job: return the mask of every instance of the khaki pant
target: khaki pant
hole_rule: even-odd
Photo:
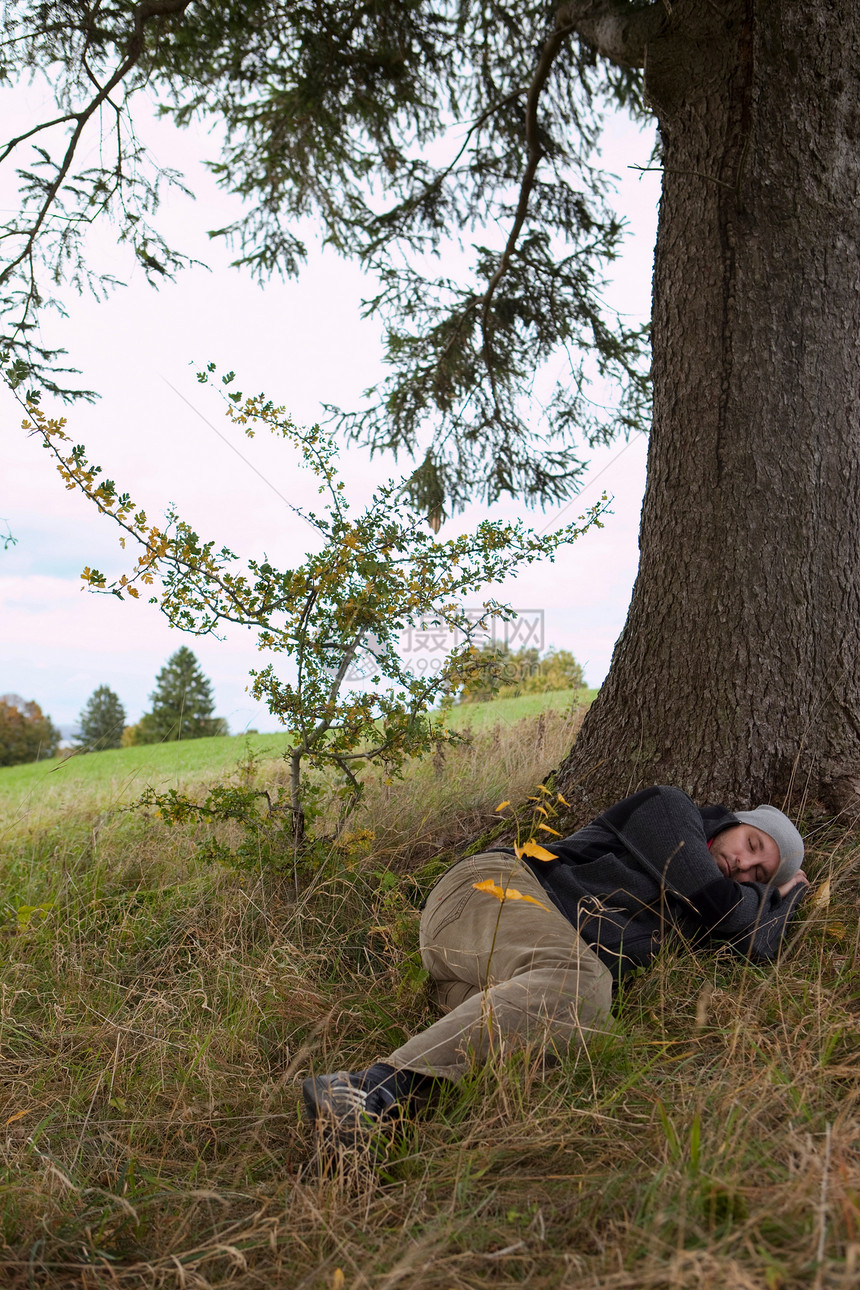
[[[445,874],[431,892],[420,923],[422,961],[435,983],[438,1000],[446,1015],[384,1059],[396,1068],[456,1080],[494,1054],[503,1054],[515,1046],[531,1045],[562,1051],[596,1033],[608,1031],[612,981],[610,972],[551,901],[531,871],[514,857],[497,852],[485,852],[460,862]],[[474,884],[488,879],[532,897],[541,905],[508,897],[501,903],[493,894],[476,890]]]

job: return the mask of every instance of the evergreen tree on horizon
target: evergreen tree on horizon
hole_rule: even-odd
[[[181,646],[167,661],[156,677],[156,687],[150,695],[151,710],[142,717],[135,730],[134,743],[158,743],[228,734],[227,723],[223,719],[214,717],[214,700],[211,683],[203,673],[195,654],[187,646]]]
[[[107,685],[101,685],[95,689],[79,715],[79,728],[72,739],[79,752],[90,752],[121,747],[123,730],[126,723],[126,711],[116,693]]]

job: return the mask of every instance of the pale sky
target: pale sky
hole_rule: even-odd
[[[236,208],[196,162],[202,142],[163,123],[150,128],[160,162],[183,167],[198,200],[170,197],[165,207],[175,238],[211,269],[193,268],[156,292],[117,249],[111,229],[101,228],[93,246],[100,263],[129,281],[104,303],[70,295],[68,321],[51,323],[50,342],[63,344],[101,401],[66,409],[69,434],[154,518],[171,502],[200,533],[247,555],[267,555],[289,567],[300,563],[310,533],[277,494],[302,503],[308,495],[307,481],[281,445],[260,435],[249,442],[225,421],[215,398],[196,384],[193,367],[211,361],[236,371],[238,389],[267,393],[305,424],[320,419],[322,402],[352,407],[381,371],[380,325],[359,319],[359,301],[371,289],[354,265],[315,250],[299,282],[271,282],[262,289],[228,265],[229,254],[205,232],[234,218]],[[76,493],[66,492],[45,451],[20,430],[20,412],[4,387],[0,392],[3,464],[0,480],[0,536],[7,525],[18,542],[0,554],[0,688],[36,700],[58,725],[71,726],[94,688],[105,683],[117,692],[133,722],[146,710],[156,672],[181,643],[193,649],[214,686],[217,714],[226,718],[232,731],[276,728],[277,722],[246,693],[248,670],[261,662],[251,633],[232,630],[226,640],[189,636],[172,629],[155,607],[81,591],[80,571],[88,564],[110,574],[125,567],[114,526]],[[643,435],[595,453],[581,497],[565,508],[527,513],[514,501],[493,507],[491,517],[523,515],[537,529],[572,519],[607,490],[614,498],[606,525],[563,551],[553,564],[536,565],[492,593],[525,611],[543,610],[544,646],[570,649],[583,665],[590,685],[601,683],[625,615],[635,573],[646,445]],[[608,131],[603,160],[620,181],[617,208],[629,218],[631,234],[607,298],[634,321],[648,318],[659,175],[629,169],[648,165],[652,139],[619,117]],[[409,468],[351,447],[343,456],[343,474],[358,500],[376,484]],[[472,527],[487,513],[477,504],[442,528],[441,537]],[[46,399],[42,405],[50,415],[65,410]],[[15,108],[23,117],[28,104],[17,94]],[[3,111],[8,133],[17,124]]]

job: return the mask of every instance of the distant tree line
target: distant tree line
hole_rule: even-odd
[[[524,647],[515,652],[506,642],[489,642],[475,651],[462,673],[463,683],[458,702],[467,703],[484,702],[496,698],[508,698],[520,695],[581,688],[585,683],[583,668],[568,650],[550,650],[542,658],[538,649]]]
[[[149,697],[151,706],[135,725],[126,725],[126,711],[117,694],[106,684],[96,688],[79,714],[78,727],[73,736],[73,745],[77,754],[117,748],[225,735],[229,733],[227,721],[214,715],[213,688],[191,650],[183,645],[171,656],[156,677],[156,685]],[[583,668],[568,650],[549,650],[542,658],[537,648],[510,649],[509,644],[492,642],[475,651],[461,672],[458,700],[466,704],[525,694],[581,688],[584,684]],[[61,733],[35,702],[27,702],[17,694],[0,695],[0,766],[10,766],[55,757],[60,743]]]
[[[203,673],[193,652],[184,645],[176,651],[157,675],[155,688],[150,697],[151,709],[134,725],[126,725],[126,711],[117,694],[107,684],[97,687],[79,714],[78,727],[73,736],[73,748],[79,754],[133,745],[150,744],[229,734],[227,721],[214,716],[214,700],[211,683]],[[28,702],[16,694],[0,695],[0,766],[23,764],[56,756],[61,738],[60,731],[34,702]]]

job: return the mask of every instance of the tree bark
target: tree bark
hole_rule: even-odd
[[[860,233],[860,7],[852,0],[674,0],[666,26],[644,51],[646,86],[661,129],[664,171],[653,287],[653,419],[640,536],[640,565],[626,625],[616,647],[609,675],[559,776],[559,785],[580,815],[651,782],[676,783],[700,800],[722,800],[732,806],[810,796],[835,809],[860,800]]]

